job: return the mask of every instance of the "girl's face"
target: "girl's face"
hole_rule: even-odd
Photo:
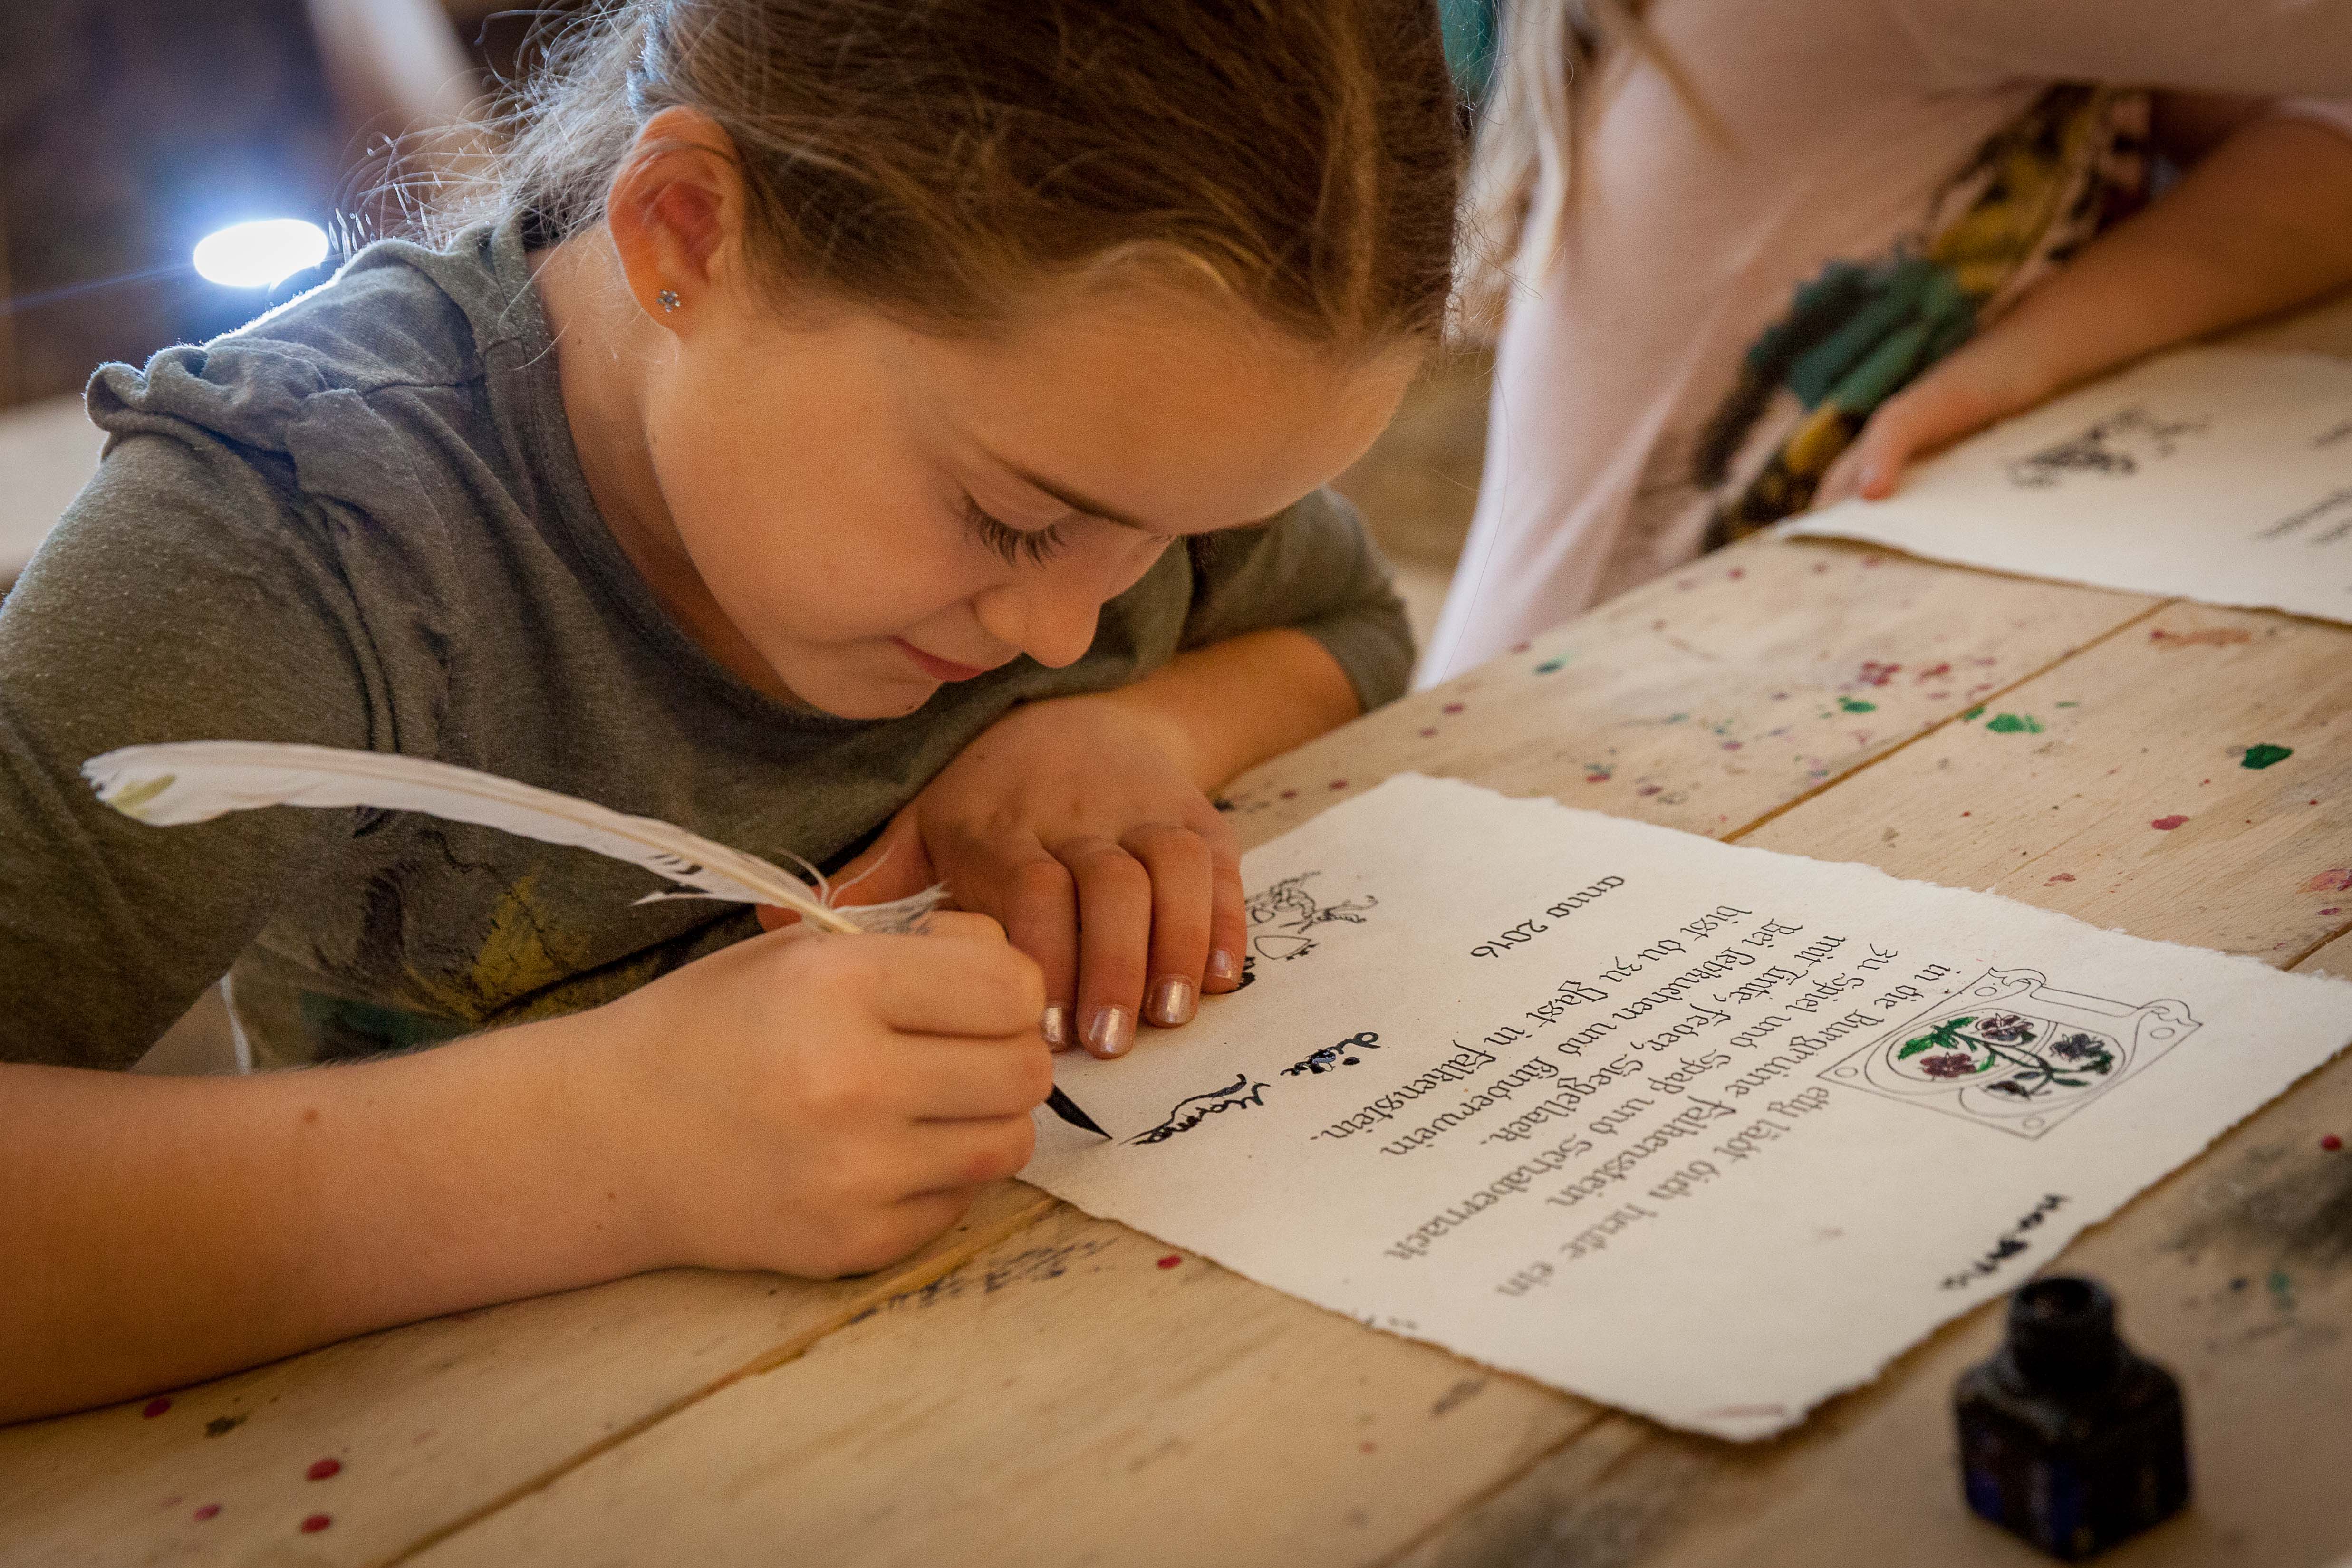
[[[1360,456],[1392,413],[1414,366],[1410,352],[1353,364],[1264,327],[1244,310],[1164,283],[1071,291],[988,339],[931,337],[857,308],[793,322],[745,290],[721,287],[651,318],[627,402],[645,443],[642,463],[595,450],[597,431],[581,430],[583,457],[623,543],[667,604],[721,662],[762,688],[845,717],[889,718],[917,710],[946,682],[972,678],[1022,655],[1059,667],[1089,648],[1101,605],[1130,586],[1180,538],[1267,519]]]

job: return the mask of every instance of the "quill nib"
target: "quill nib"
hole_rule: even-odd
[[[1111,1137],[1057,1085],[1051,1090],[1045,1103],[1048,1108],[1067,1124],[1107,1139]]]

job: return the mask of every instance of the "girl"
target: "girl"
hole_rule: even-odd
[[[1447,293],[1457,125],[1433,18],[1417,0],[625,0],[576,32],[530,95],[484,216],[439,247],[374,246],[324,288],[224,340],[99,373],[89,406],[112,436],[103,466],[0,614],[0,1419],[123,1396],[392,1322],[677,1263],[828,1275],[878,1267],[932,1236],[1026,1158],[1053,1041],[1113,1055],[1239,980],[1244,925],[1234,847],[1204,791],[1402,689],[1410,649],[1381,567],[1324,482],[1366,449],[1437,329]],[[695,903],[636,904],[646,877],[604,860],[413,815],[273,810],[158,831],[97,806],[76,768],[120,744],[210,737],[304,741],[443,758],[677,821],[758,854],[836,864],[866,843],[865,897],[945,880],[965,909],[921,937],[817,938]],[[179,1081],[112,1074],[223,972],[258,1059],[327,1071]]]
[[[1486,468],[1472,531],[1420,679],[1432,683],[1744,532],[1841,494],[1890,494],[1906,462],[2128,359],[2309,299],[2352,278],[2352,3],[2183,0],[2136,5],[2011,0],[1809,0],[1797,6],[1703,0],[1515,0],[1496,106],[1478,152],[1471,314],[1502,322]],[[2150,200],[2150,141],[2184,175]]]

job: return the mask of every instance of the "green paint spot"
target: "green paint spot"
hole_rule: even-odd
[[[1874,712],[1877,705],[1871,702],[1861,700],[1849,696],[1841,696],[1838,701],[1841,710],[1849,714]]]
[[[2005,713],[1997,716],[1987,724],[1986,728],[1990,733],[2012,734],[2019,733],[2034,734],[2042,733],[2044,727],[2033,716]]]
[[[121,790],[106,802],[123,814],[138,818],[142,808],[170,789],[175,781],[175,775],[167,773]]]
[[[2068,708],[2079,706],[2079,702],[2074,701],[2063,701],[2053,705],[2058,708]]]
[[[1540,675],[1554,673],[1564,667],[1568,661],[1566,657],[1558,657],[1547,661],[1536,666],[1534,673]]]
[[[2247,748],[2242,760],[2242,766],[2246,768],[2259,770],[2293,756],[2293,748],[2277,745],[2265,743],[2252,746]]]
[[[2282,1311],[2292,1311],[2294,1305],[2290,1277],[2284,1270],[2274,1270],[2268,1276],[2266,1282],[2277,1308]]]
[[[1969,709],[1959,716],[1962,722],[1971,722],[1982,715],[1985,710],[1981,705]]]

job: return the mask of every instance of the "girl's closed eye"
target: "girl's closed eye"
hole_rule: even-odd
[[[1034,530],[1013,528],[987,513],[969,493],[962,495],[961,506],[964,519],[975,538],[1011,565],[1018,565],[1025,558],[1032,565],[1043,565],[1066,545],[1057,524]]]

